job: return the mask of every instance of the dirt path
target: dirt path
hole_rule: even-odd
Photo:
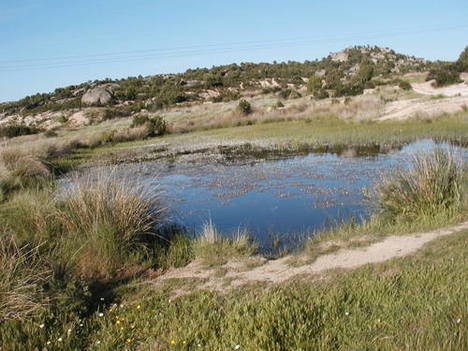
[[[157,278],[154,282],[157,285],[169,279],[179,279],[204,280],[198,288],[223,291],[252,282],[280,283],[299,275],[324,273],[328,270],[335,269],[353,269],[367,264],[378,263],[394,258],[406,256],[415,252],[434,239],[468,229],[468,221],[457,225],[433,231],[403,236],[391,236],[369,246],[355,249],[343,249],[331,254],[326,254],[318,257],[313,263],[300,266],[292,266],[287,263],[291,261],[291,256],[269,261],[264,260],[260,262],[261,265],[254,268],[247,269],[249,262],[236,261],[230,262],[221,267],[225,272],[224,276],[219,277],[219,269],[204,267],[201,263],[196,261],[185,267],[172,270]],[[178,295],[187,293],[179,290]]]
[[[382,114],[378,119],[381,120],[398,120],[407,119],[416,116],[425,116],[429,117],[438,116],[445,113],[451,114],[463,111],[468,105],[468,95],[463,96],[447,97],[438,99],[428,100],[418,98],[414,99],[394,101],[386,104]]]

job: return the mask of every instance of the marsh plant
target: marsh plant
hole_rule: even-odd
[[[385,218],[393,220],[403,219],[408,220],[434,216],[444,213],[456,213],[462,205],[463,179],[463,167],[461,158],[457,156],[453,150],[439,147],[427,152],[421,152],[413,155],[412,165],[406,169],[400,169],[391,175],[384,178],[382,183],[376,188],[376,203],[379,214]]]

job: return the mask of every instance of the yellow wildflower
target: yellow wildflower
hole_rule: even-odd
[[[170,344],[172,345],[176,344],[176,341],[174,340],[170,340]]]

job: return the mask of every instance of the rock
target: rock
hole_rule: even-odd
[[[90,89],[83,95],[81,100],[83,104],[90,105],[105,105],[109,103],[111,101],[112,97],[112,91],[108,87],[102,86],[98,86]]]

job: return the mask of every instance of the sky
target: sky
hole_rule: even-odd
[[[468,0],[395,0],[391,1],[349,0],[322,1],[310,0],[230,0],[79,0],[0,0],[0,101],[10,101],[40,92],[49,92],[56,88],[98,79],[181,72],[189,68],[206,67],[223,64],[246,62],[301,61],[318,59],[352,45],[376,45],[391,48],[399,52],[433,60],[455,60],[468,43]]]

